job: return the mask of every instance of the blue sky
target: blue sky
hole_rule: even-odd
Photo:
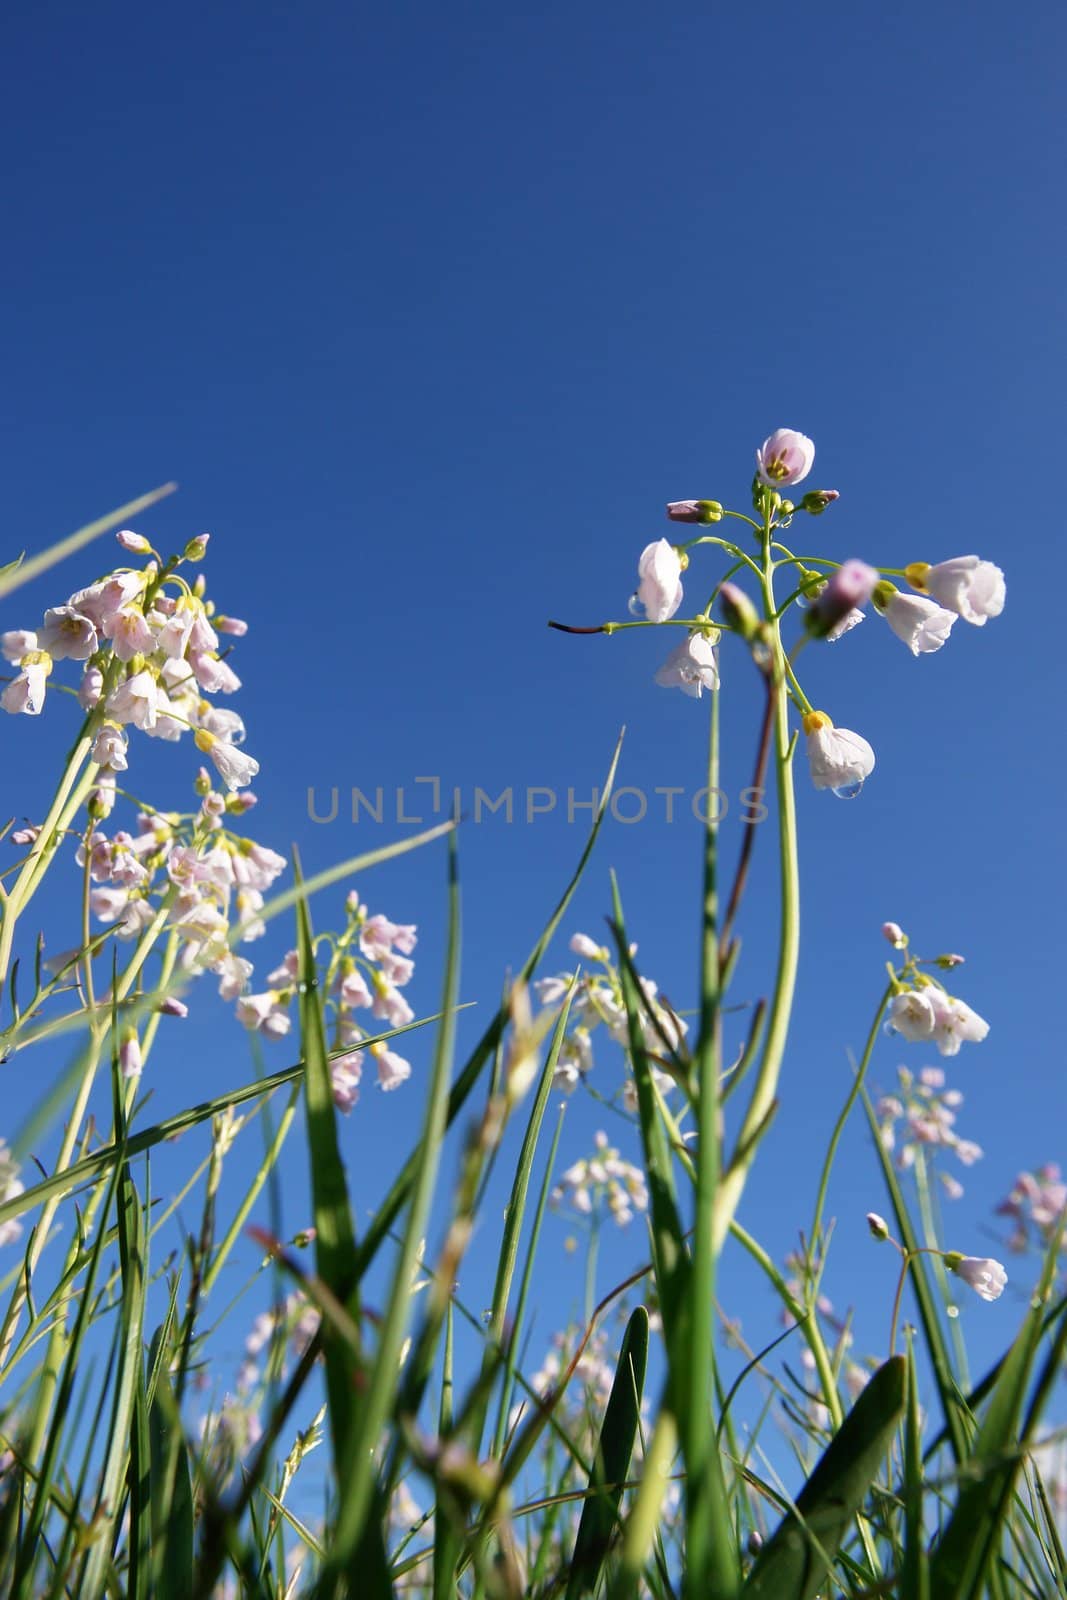
[[[1061,753],[1052,705],[1061,674],[1056,564],[1064,311],[1059,68],[1066,24],[1053,7],[959,7],[941,2],[920,7],[640,6],[195,6],[169,16],[149,8],[42,5],[8,23],[4,142],[18,156],[5,181],[4,408],[7,547],[36,546],[171,476],[182,493],[139,525],[165,547],[209,528],[211,593],[254,625],[237,654],[250,747],[263,763],[254,831],[273,846],[297,842],[310,869],[407,831],[402,825],[309,822],[306,791],[414,784],[592,790],[625,723],[624,783],[699,787],[705,727],[700,708],[651,684],[663,639],[565,639],[544,624],[623,616],[639,550],[666,531],[664,500],[700,494],[745,507],[754,446],[777,425],[800,427],[817,441],[814,479],[843,497],[808,533],[811,550],[894,566],[976,551],[1007,570],[1006,614],[982,632],[960,624],[944,652],[916,662],[875,617],[844,643],[804,659],[808,695],[875,745],[879,767],[858,803],[801,790],[805,956],[776,1129],[747,1201],[747,1224],[781,1255],[810,1214],[816,1162],[883,980],[883,919],[901,921],[921,950],[966,953],[957,990],[992,1021],[990,1038],[951,1067],[967,1098],[960,1127],[988,1150],[955,1210],[951,1246],[983,1254],[991,1209],[1020,1167],[1067,1156],[1054,994],[1062,957]],[[579,848],[581,830],[557,814],[531,823],[466,828],[464,997],[492,1007],[507,967],[522,960]],[[699,829],[655,820],[609,827],[567,929],[600,930],[615,866],[645,968],[684,1007],[694,994]],[[844,1148],[830,1203],[841,1222],[827,1286],[838,1303],[862,1302],[871,1349],[883,1343],[894,1274],[867,1242],[861,1216],[883,1193],[858,1123]],[[250,1069],[244,1037],[206,1005],[152,1068],[159,1112],[239,1081]],[[412,1001],[436,1008],[444,863],[411,856],[360,885],[376,907],[424,929]],[[410,1140],[419,1082],[389,1100],[369,1093],[343,1130],[357,1204],[365,1216]],[[41,724],[4,727],[5,810],[27,810],[70,726],[60,705]],[[765,986],[774,926],[771,833],[759,838],[738,997]],[[725,660],[726,790],[748,783],[757,702],[744,661]],[[93,556],[7,606],[2,626],[22,625],[97,571]],[[141,768],[158,805],[180,803],[190,755],[151,747]],[[1019,1300],[966,1307],[966,1325],[987,1357],[1010,1335]],[[736,1312],[755,1341],[775,1331],[772,1302],[738,1272]],[[539,1327],[545,1339],[580,1293],[555,1273]],[[587,1147],[599,1113],[578,1099],[567,1116],[566,1153]],[[885,1041],[872,1071],[882,1085],[923,1053]],[[294,1229],[305,1220],[295,1151],[284,1206]],[[625,1273],[643,1248],[632,1231],[604,1264]],[[488,1228],[468,1269],[476,1300],[493,1238]],[[608,1093],[620,1067],[605,1054],[595,1074]],[[723,828],[728,857],[740,839],[735,813]]]

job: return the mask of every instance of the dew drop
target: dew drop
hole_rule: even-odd
[[[863,779],[854,782],[841,785],[833,788],[832,792],[837,798],[846,799],[854,799],[859,795],[863,787]]]
[[[644,620],[647,618],[647,610],[644,603],[636,592],[631,595],[628,604],[628,610],[630,614],[636,618]]]
[[[946,1313],[949,1318],[953,1320],[959,1318],[959,1308],[955,1304],[951,1304],[946,1309]]]

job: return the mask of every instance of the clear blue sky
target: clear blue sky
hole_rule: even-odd
[[[958,991],[992,1021],[989,1041],[958,1059],[962,1131],[986,1146],[948,1244],[983,1254],[990,1208],[1020,1168],[1067,1155],[1056,993],[1064,951],[1058,562],[1063,396],[1062,13],[1051,6],[814,6],[497,5],[78,7],[44,3],[5,27],[3,336],[6,547],[36,546],[170,476],[183,492],[141,526],[165,546],[211,529],[211,592],[254,625],[237,654],[250,747],[262,762],[256,832],[315,867],[406,830],[308,822],[307,788],[394,786],[435,774],[448,786],[592,788],[626,722],[625,783],[698,787],[703,751],[702,710],[652,685],[662,638],[566,639],[544,622],[623,616],[640,548],[664,532],[663,501],[698,494],[745,505],[753,448],[776,425],[803,428],[819,449],[813,482],[839,488],[842,502],[809,529],[814,548],[894,566],[975,551],[1007,569],[1008,610],[983,632],[960,625],[942,653],[916,662],[876,619],[807,666],[808,693],[875,744],[880,764],[857,804],[802,790],[805,962],[778,1124],[747,1204],[747,1224],[781,1254],[810,1214],[815,1162],[882,981],[881,921],[899,919],[923,951],[963,950]],[[465,997],[492,1007],[507,966],[521,961],[579,847],[580,830],[556,816],[528,826],[488,822],[465,833]],[[645,967],[682,1006],[693,999],[699,834],[694,823],[610,826],[568,929],[599,932],[615,865]],[[865,1240],[861,1214],[884,1197],[857,1123],[831,1197],[841,1224],[829,1292],[866,1305],[866,1349],[884,1343],[893,1271]],[[239,1080],[249,1071],[243,1035],[205,1005],[151,1068],[160,1113]],[[361,1215],[409,1144],[429,1046],[420,1044],[415,1084],[387,1100],[369,1092],[343,1131]],[[376,907],[425,929],[412,1000],[436,1008],[444,867],[411,857],[361,885]],[[761,991],[774,930],[770,832],[760,839],[738,996]],[[6,812],[26,760],[39,774],[70,732],[64,705],[41,721],[3,727]],[[756,705],[742,662],[726,662],[727,789],[748,782]],[[157,804],[181,803],[191,755],[167,745],[141,756]],[[726,1272],[724,1298],[758,1344],[775,1332],[772,1302]],[[1009,1335],[1017,1300],[965,1311],[985,1353]],[[540,1317],[545,1339],[580,1291],[558,1271]],[[47,580],[6,609],[3,627],[29,623],[56,594]],[[601,1118],[579,1099],[568,1116],[567,1153],[582,1150]],[[886,1041],[874,1061],[877,1083],[927,1057]],[[633,1229],[604,1265],[604,1285],[641,1255]],[[295,1157],[284,1199],[292,1228],[305,1222]],[[466,1275],[476,1302],[491,1238],[487,1232]],[[93,556],[62,580],[59,599],[96,570]],[[619,1065],[604,1055],[596,1081],[609,1092]]]

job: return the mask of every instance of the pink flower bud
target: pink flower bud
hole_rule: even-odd
[[[147,538],[131,530],[121,530],[116,533],[116,540],[123,549],[131,553],[140,554],[150,554],[152,548]]]
[[[168,997],[161,1002],[158,1009],[160,1014],[185,1019],[188,1015],[188,1006],[175,997]]]
[[[858,560],[850,559],[834,571],[813,602],[806,618],[806,629],[816,637],[824,637],[837,627],[849,613],[867,603],[879,576],[877,570]]]
[[[835,490],[816,490],[805,492],[801,502],[801,509],[813,515],[819,515],[831,504],[839,498],[839,492]]]
[[[871,1234],[878,1242],[884,1242],[888,1240],[890,1235],[887,1223],[879,1214],[872,1212],[867,1214],[866,1219]]]
[[[899,925],[891,921],[883,924],[881,929],[883,937],[896,949],[903,949],[907,944],[907,937]]]
[[[720,521],[723,516],[723,508],[719,502],[707,500],[685,500],[668,503],[667,508],[668,519],[688,523],[709,524]]]

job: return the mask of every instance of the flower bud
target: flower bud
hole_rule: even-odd
[[[830,633],[854,610],[866,604],[878,579],[878,571],[859,560],[852,559],[845,562],[833,572],[812,603],[805,619],[806,630],[814,637],[824,637]]]
[[[964,964],[965,959],[962,955],[954,953],[946,953],[940,955],[935,958],[936,965],[941,968],[946,970]]]
[[[879,1242],[886,1242],[890,1237],[889,1228],[884,1218],[876,1213],[872,1212],[867,1214],[866,1219],[872,1237]]]
[[[835,490],[815,490],[806,492],[801,501],[801,509],[813,515],[819,515],[831,504],[839,498],[839,492]]]
[[[720,521],[724,514],[723,507],[719,502],[708,500],[684,500],[667,504],[667,516],[672,520],[691,523],[708,524]]]
[[[188,541],[183,552],[183,559],[194,562],[202,560],[206,553],[210,536],[208,532],[194,537]]]
[[[747,641],[751,642],[756,636],[759,626],[759,618],[753,602],[740,587],[731,582],[726,582],[721,585],[719,592],[719,600],[721,612],[726,623]]]
[[[882,925],[881,933],[886,940],[896,949],[904,949],[909,941],[900,926],[894,922],[887,922]]]
[[[131,553],[140,554],[150,554],[152,548],[147,538],[131,530],[121,530],[116,533],[116,540],[123,549]]]
[[[763,1547],[764,1541],[762,1535],[756,1530],[752,1530],[749,1534],[747,1540],[747,1545],[748,1553],[753,1556],[758,1556]]]
[[[207,769],[201,766],[194,781],[194,790],[198,797],[204,798],[212,791],[212,781]]]
[[[131,1028],[126,1031],[119,1053],[119,1066],[123,1078],[128,1079],[140,1076],[143,1069],[143,1060],[136,1030]]]
[[[188,1017],[188,1006],[175,997],[167,997],[160,1004],[158,1008],[159,1014],[172,1016],[182,1019]]]

